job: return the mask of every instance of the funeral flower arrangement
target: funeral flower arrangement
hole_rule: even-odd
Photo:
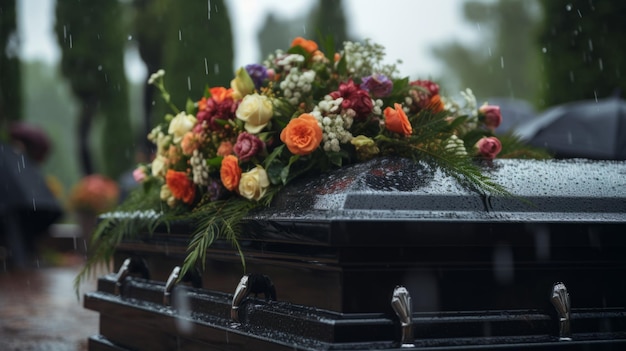
[[[133,194],[116,215],[105,216],[94,236],[95,260],[110,257],[116,244],[125,236],[138,230],[137,225],[149,230],[169,220],[184,219],[198,225],[190,241],[187,258],[181,274],[205,259],[206,249],[217,238],[230,239],[237,248],[238,224],[249,211],[257,207],[270,205],[273,195],[293,179],[381,156],[392,155],[422,160],[441,169],[474,190],[482,192],[506,192],[482,172],[476,160],[490,160],[504,153],[513,154],[519,145],[512,138],[507,145],[492,134],[502,119],[499,107],[485,104],[479,106],[470,90],[461,93],[462,103],[441,95],[438,84],[429,80],[411,80],[399,77],[395,65],[383,64],[384,48],[367,40],[363,43],[345,42],[342,50],[335,52],[331,39],[321,49],[317,42],[297,37],[286,51],[277,50],[261,64],[251,64],[237,71],[229,87],[210,87],[201,96],[189,101],[183,111],[172,105],[165,84],[165,72],[161,70],[150,77],[149,82],[157,87],[173,111],[147,136],[156,145],[156,155],[150,164],[142,165],[133,174],[144,186]]]
[[[97,174],[93,174],[84,177],[73,187],[69,197],[69,205],[71,209],[77,212],[82,212],[97,215],[114,209],[118,202],[120,192],[117,183],[111,179],[105,176]]]

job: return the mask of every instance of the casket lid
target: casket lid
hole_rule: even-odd
[[[504,186],[513,196],[485,196],[467,189],[452,177],[423,163],[401,158],[378,158],[367,162],[353,165],[320,175],[299,180],[289,184],[277,195],[271,207],[251,214],[250,219],[278,221],[377,220],[513,222],[626,223],[626,163],[613,161],[567,160],[497,160],[484,167],[484,171],[497,183]]]

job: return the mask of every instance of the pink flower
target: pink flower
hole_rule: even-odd
[[[499,139],[495,137],[482,137],[476,144],[476,148],[478,149],[478,153],[483,157],[490,160],[495,158],[499,154],[502,149],[502,145]]]
[[[256,136],[252,134],[246,132],[242,132],[238,137],[233,150],[238,157],[241,162],[245,162],[249,160],[256,155],[262,150],[264,145],[262,141]]]
[[[492,130],[496,129],[500,125],[502,121],[502,117],[501,112],[499,106],[485,104],[479,108],[479,112],[484,122],[486,127]]]
[[[222,141],[219,146],[217,150],[217,155],[225,157],[223,156],[231,155],[233,152],[233,147],[232,142],[228,141]]]
[[[340,84],[339,89],[329,94],[334,99],[341,97],[343,98],[342,107],[344,109],[353,109],[356,113],[355,120],[361,120],[366,118],[373,108],[373,102],[368,92],[360,88],[360,86],[356,84],[351,79],[348,82]]]
[[[141,166],[140,166],[134,170],[132,174],[134,179],[137,183],[140,183],[144,181],[147,176],[145,167]]]

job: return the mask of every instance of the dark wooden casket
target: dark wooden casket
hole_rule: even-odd
[[[115,266],[134,263],[99,279],[97,291],[85,294],[85,308],[100,312],[100,334],[89,338],[89,350],[295,350],[426,349],[431,350],[526,349],[567,350],[626,349],[626,162],[498,160],[485,168],[495,181],[505,186],[514,197],[481,196],[462,187],[451,177],[407,159],[377,159],[288,185],[276,198],[272,207],[247,216],[241,241],[246,264],[245,272],[236,250],[229,243],[218,242],[209,248],[205,271],[183,283],[173,284],[173,276],[185,257],[191,229],[184,224],[119,245]]]

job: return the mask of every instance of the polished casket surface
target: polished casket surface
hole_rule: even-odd
[[[119,245],[115,267],[129,257],[144,262],[150,277],[133,273],[117,284],[113,275],[102,277],[97,291],[86,294],[85,306],[101,313],[101,335],[91,338],[92,349],[160,349],[188,349],[176,345],[197,343],[199,349],[235,350],[244,349],[389,349],[400,347],[401,324],[390,302],[395,288],[402,285],[410,293],[412,304],[411,342],[415,348],[468,349],[519,347],[555,349],[606,348],[618,347],[626,337],[626,164],[621,162],[500,160],[484,166],[486,171],[513,196],[484,196],[460,186],[457,180],[424,164],[400,158],[381,158],[292,183],[277,196],[272,207],[251,213],[246,219],[240,240],[246,264],[244,271],[238,252],[225,242],[216,242],[209,250],[205,269],[192,288],[182,284],[172,288],[172,300],[166,303],[162,295],[173,267],[182,265],[193,225],[181,222],[151,235],[144,233]],[[263,293],[247,296],[241,305],[236,322],[231,319],[231,306],[236,287],[244,274],[267,277],[275,287],[277,301],[266,301]],[[571,340],[559,341],[559,315],[550,297],[557,282],[563,282],[571,299]],[[175,295],[189,297],[176,301]]]

